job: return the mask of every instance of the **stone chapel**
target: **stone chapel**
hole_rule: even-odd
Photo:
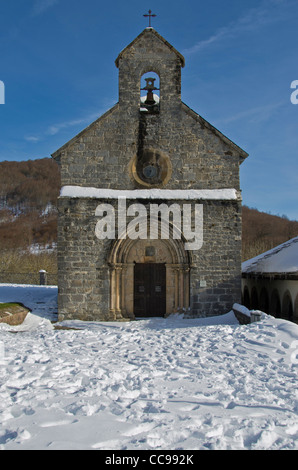
[[[181,70],[185,64],[184,57],[153,28],[149,26],[119,54],[115,63],[119,71],[119,99],[116,105],[63,146],[52,155],[61,167],[62,186],[58,204],[58,312],[60,320],[69,319],[116,321],[141,317],[162,316],[184,311],[191,317],[218,315],[229,312],[233,304],[241,302],[241,196],[239,176],[239,166],[249,155],[193,110],[181,101]]]

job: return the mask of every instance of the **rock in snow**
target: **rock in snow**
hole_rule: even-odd
[[[270,449],[298,449],[298,398],[297,387],[298,355],[298,325],[276,318],[263,314],[262,321],[240,326],[231,311],[224,316],[205,319],[187,319],[177,314],[166,318],[153,318],[124,323],[115,323],[68,321],[59,325],[73,329],[55,329],[51,321],[55,315],[57,291],[55,287],[2,285],[0,287],[0,302],[20,301],[32,309],[22,326],[0,325],[0,450],[41,449],[106,449],[121,450]]]

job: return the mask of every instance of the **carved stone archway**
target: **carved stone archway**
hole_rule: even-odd
[[[124,239],[126,240],[118,240],[113,244],[109,258],[110,274],[110,314],[116,319],[128,318],[135,319],[134,308],[134,268],[136,263],[163,263],[166,268],[166,315],[189,308],[190,298],[190,260],[189,253],[184,248],[184,244],[182,240],[167,239],[147,240],[136,239],[138,240]]]

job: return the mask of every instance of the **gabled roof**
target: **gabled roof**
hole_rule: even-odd
[[[182,102],[182,110],[194,118],[199,124],[212,132],[235,151],[239,154],[240,160],[240,164],[247,158],[248,154],[222,133],[201,116],[191,109],[186,104]],[[61,147],[57,150],[51,155],[59,163],[61,152],[65,149],[101,121],[102,121],[110,114],[118,108],[118,102],[114,106],[85,128],[67,142]]]
[[[62,152],[70,145],[75,142],[78,138],[82,137],[85,133],[89,131],[101,121],[105,121],[103,120],[109,115],[116,111],[118,107],[118,103],[117,102],[114,106],[107,111],[85,128],[72,138],[64,144],[52,154],[51,153],[52,158],[58,162],[59,163],[60,162],[61,152]]]
[[[298,236],[260,255],[242,263],[242,273],[247,274],[289,274],[298,273]]]
[[[182,110],[194,118],[199,124],[212,132],[235,151],[239,154],[240,160],[240,164],[247,158],[248,154],[242,149],[217,129],[201,116],[190,108],[184,103],[182,101]],[[81,131],[57,150],[51,155],[55,160],[59,162],[61,152],[65,149],[77,139],[82,136],[93,127],[118,108],[118,102],[113,107],[106,112],[84,129]]]
[[[138,35],[132,42],[121,51],[116,60],[115,63],[118,69],[119,64],[119,60],[123,57],[128,50],[138,42],[140,38],[147,34],[153,34],[177,55],[181,62],[181,67],[185,67],[185,60],[183,56],[167,41],[153,28],[151,27],[147,27],[143,32]]]
[[[185,112],[191,116],[203,127],[204,127],[208,129],[212,132],[227,145],[238,153],[240,157],[240,164],[247,158],[249,154],[242,149],[236,144],[223,134],[216,128],[201,116],[193,110],[183,102],[182,103],[182,108]]]

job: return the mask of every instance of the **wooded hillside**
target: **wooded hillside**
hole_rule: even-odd
[[[60,175],[58,165],[51,159],[45,158],[39,160],[16,162],[0,162],[0,250],[15,249],[19,248],[24,249],[35,244],[46,246],[56,242],[57,238],[57,212],[56,208],[60,185]]]
[[[50,157],[38,160],[15,162],[0,162],[0,251],[26,249],[35,245],[46,247],[55,245],[57,238],[57,214],[56,205],[60,187],[60,177],[58,165]],[[282,243],[298,235],[298,221],[291,221],[286,218],[262,212],[243,206],[243,246],[242,257],[243,261],[249,259]]]
[[[286,216],[281,216],[273,215],[243,206],[242,243],[242,260],[244,261],[252,258],[294,237],[298,236],[298,221],[290,221]]]

